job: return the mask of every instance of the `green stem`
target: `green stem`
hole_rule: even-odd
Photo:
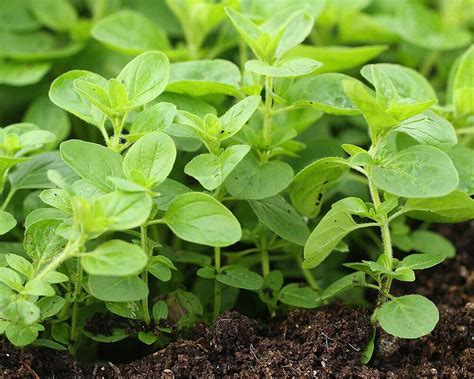
[[[83,241],[77,240],[70,240],[62,252],[56,256],[54,258],[49,264],[36,275],[36,279],[42,279],[49,273],[54,270],[58,267],[66,260],[74,255],[79,249]]]
[[[262,236],[260,240],[260,252],[261,260],[262,274],[265,278],[270,271],[270,262],[269,257],[268,246],[266,236]]]
[[[265,76],[265,103],[263,115],[263,135],[265,144],[269,144],[270,140],[271,128],[272,106],[272,101],[273,103],[272,96],[273,78],[269,76]]]
[[[244,74],[245,70],[245,63],[246,63],[248,59],[248,55],[247,48],[245,41],[240,36],[239,41],[239,48],[240,66],[242,75]]]
[[[220,313],[221,305],[221,288],[220,284],[216,279],[214,282],[214,313],[213,317],[214,321],[217,319]],[[221,269],[221,251],[220,247],[215,247],[214,250],[214,256],[215,256],[214,260],[215,272],[219,273]]]
[[[4,211],[7,207],[11,201],[17,190],[11,187],[7,196],[5,199],[1,208],[2,211]]]
[[[295,254],[295,257],[299,267],[300,267],[303,275],[309,286],[313,289],[317,291],[321,290],[320,289],[319,285],[317,283],[316,279],[311,271],[302,267],[303,263],[303,260],[300,253],[299,252]]]
[[[77,341],[78,337],[78,327],[79,305],[78,298],[81,292],[82,288],[83,269],[81,263],[78,259],[77,261],[77,267],[75,279],[74,283],[73,302],[71,325],[70,339],[73,343]]]
[[[141,246],[144,252],[150,257],[151,253],[149,248],[147,238],[148,240],[148,231],[147,226],[141,226]],[[142,300],[143,315],[145,323],[149,325],[151,321],[151,317],[149,311],[148,296]],[[141,275],[142,279],[148,288],[148,271],[146,268]]]

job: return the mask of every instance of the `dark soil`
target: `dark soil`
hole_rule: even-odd
[[[117,363],[91,364],[77,363],[65,354],[46,349],[30,349],[16,350],[6,343],[0,344],[0,377],[22,378],[55,377],[61,378],[80,377],[153,377],[164,378],[187,377],[339,377],[374,378],[425,377],[474,378],[474,266],[474,222],[453,226],[440,227],[439,231],[454,242],[458,250],[457,257],[433,269],[421,271],[415,283],[403,287],[398,286],[400,293],[417,293],[427,296],[437,304],[440,311],[440,321],[437,327],[430,335],[417,340],[401,340],[379,333],[375,356],[369,366],[360,365],[360,355],[369,335],[369,311],[361,309],[352,309],[338,304],[316,311],[292,311],[285,320],[269,325],[250,319],[235,312],[230,312],[221,316],[212,330],[203,325],[196,325],[192,339],[174,342],[166,348],[131,363]]]

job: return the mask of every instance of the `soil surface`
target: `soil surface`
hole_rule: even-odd
[[[196,325],[192,339],[173,342],[164,349],[130,363],[111,363],[91,364],[76,362],[64,353],[46,349],[15,349],[5,341],[0,344],[0,378],[72,377],[157,378],[200,377],[206,378],[219,377],[353,377],[357,378],[442,377],[459,378],[474,377],[474,248],[474,222],[454,226],[443,226],[437,229],[455,244],[458,251],[456,257],[432,269],[420,272],[415,283],[397,287],[399,293],[418,293],[428,297],[437,304],[440,312],[440,322],[434,331],[429,335],[417,340],[399,340],[379,332],[374,360],[367,366],[360,365],[360,355],[369,335],[369,310],[352,309],[342,305],[334,305],[314,311],[291,311],[284,320],[269,325],[246,317],[234,312],[227,312],[219,318],[214,328],[210,329],[204,325]]]

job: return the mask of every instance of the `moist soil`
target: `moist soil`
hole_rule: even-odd
[[[267,323],[251,319],[236,312],[229,312],[222,315],[211,330],[206,325],[196,325],[190,339],[173,342],[165,348],[130,363],[104,362],[94,364],[75,361],[65,353],[46,349],[16,349],[4,341],[0,343],[0,378],[76,377],[99,378],[142,378],[146,377],[163,378],[194,377],[210,378],[215,377],[302,377],[407,378],[434,377],[459,378],[474,377],[474,244],[474,222],[453,226],[442,226],[437,229],[455,244],[458,251],[456,257],[432,269],[419,272],[416,282],[398,288],[399,295],[406,293],[418,293],[428,297],[436,303],[440,312],[440,322],[434,331],[429,335],[417,340],[400,340],[379,331],[373,360],[366,367],[360,363],[360,357],[369,335],[369,310],[350,308],[341,304],[337,304],[313,311],[292,310],[286,318],[277,322]]]

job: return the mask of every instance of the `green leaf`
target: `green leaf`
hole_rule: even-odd
[[[188,313],[195,315],[200,315],[199,316],[203,314],[203,308],[199,298],[195,295],[193,293],[181,290],[178,290],[176,293],[177,298],[181,306],[185,308]]]
[[[314,290],[309,287],[301,287],[296,283],[292,283],[282,288],[282,289],[278,296],[279,301],[290,306],[308,309],[317,308],[320,304],[320,297]]]
[[[59,296],[50,296],[48,297],[44,297],[39,300],[36,304],[40,309],[41,319],[47,319],[59,313],[65,304],[65,299]]]
[[[246,145],[234,145],[229,147],[222,153],[218,156],[211,154],[202,154],[195,157],[185,166],[185,173],[197,179],[203,187],[209,190],[213,190],[219,187],[250,150],[250,146]]]
[[[44,281],[48,282],[46,283],[54,284],[63,283],[69,281],[69,277],[66,275],[57,271],[51,271],[44,276]]]
[[[60,174],[68,183],[78,178],[74,171],[73,171],[62,161],[58,152],[46,152],[48,153],[39,154],[34,156],[26,162],[19,164],[16,168],[9,176],[10,184],[15,190],[26,189],[36,189],[53,188],[54,184],[48,179],[48,171],[53,170]]]
[[[439,313],[435,305],[428,299],[420,295],[408,295],[396,298],[384,304],[377,312],[377,316],[381,327],[388,333],[400,338],[415,339],[430,333],[435,327],[439,319]]]
[[[285,201],[283,197],[279,196],[275,196],[267,199],[249,201],[250,205],[260,221],[272,231],[280,237],[286,240],[301,246],[303,247],[310,233],[308,227],[301,217],[290,204]]]
[[[447,257],[454,257],[456,252],[455,248],[451,242],[440,234],[431,231],[423,230],[417,230],[410,234],[410,240],[411,244],[410,249],[419,252],[429,254],[441,254]]]
[[[355,79],[343,74],[333,73],[325,73],[317,76],[308,81],[303,93],[300,99],[308,102],[317,109],[326,113],[338,115],[356,115],[360,114],[359,109],[345,92],[343,86],[343,81],[349,81],[363,85]]]
[[[19,297],[12,301],[0,310],[0,318],[5,319],[13,323],[17,323],[26,325],[30,325],[34,323],[39,319],[40,315],[40,309],[33,303]]]
[[[110,103],[109,94],[106,88],[102,86],[92,82],[86,80],[76,79],[73,83],[73,88],[80,96],[88,101],[110,117],[114,117],[114,112]]]
[[[474,86],[472,87],[459,89],[454,92],[454,96],[453,100],[454,106],[454,112],[456,117],[460,118],[468,116],[474,114],[474,107],[472,99],[474,98]]]
[[[365,272],[357,272],[350,274],[346,275],[332,283],[331,285],[324,289],[321,295],[321,299],[324,300],[332,298],[350,289],[362,285],[360,284],[365,284]]]
[[[25,251],[32,260],[34,265],[38,270],[51,261],[55,256],[61,252],[66,245],[67,241],[60,237],[57,233],[62,221],[60,220],[42,220],[31,225],[25,232],[24,245]]]
[[[106,309],[113,313],[125,318],[129,318],[135,320],[142,320],[143,318],[142,304],[139,302],[106,302]]]
[[[151,332],[149,330],[148,332],[140,331],[138,334],[138,339],[142,342],[148,345],[151,345],[156,342],[157,338],[158,337]]]
[[[423,254],[412,254],[407,256],[400,262],[400,266],[403,267],[409,268],[413,270],[420,270],[430,268],[440,263],[446,259],[446,255],[441,253],[427,253]]]
[[[130,135],[133,136],[141,136],[150,132],[163,131],[170,126],[176,114],[176,105],[166,102],[162,102],[152,106],[139,113],[132,123],[130,130]],[[126,136],[128,140],[130,140],[130,136]]]
[[[83,80],[105,87],[107,83],[106,79],[94,73],[82,70],[72,70],[56,78],[51,85],[49,92],[49,96],[52,102],[61,108],[71,113],[90,124],[97,126],[102,126],[105,121],[105,114],[91,103],[79,95],[74,89],[74,82],[79,79]]]
[[[191,192],[191,189],[177,181],[167,178],[158,186],[154,190],[159,193],[158,197],[153,199],[154,203],[158,208],[159,210],[166,211],[169,207],[170,203],[178,196],[185,193]]]
[[[332,210],[325,214],[308,239],[304,248],[304,256],[305,260],[303,264],[304,268],[312,268],[317,266],[325,260],[336,247],[344,237],[353,231],[367,226],[363,224],[357,224],[352,217],[349,209],[347,209],[344,202],[339,201],[333,204]]]
[[[164,256],[153,256],[148,260],[147,270],[153,275],[157,278],[162,281],[169,281],[172,276],[171,270],[175,270],[177,269],[173,263],[170,259]]]
[[[370,168],[370,175],[375,185],[385,191],[401,197],[412,198],[424,198],[437,197],[446,195],[452,191],[457,187],[459,181],[457,172],[450,158],[442,151],[434,147],[423,145],[417,145],[395,153],[390,154],[382,159],[375,165]]]
[[[157,301],[153,306],[152,313],[154,321],[155,321],[158,325],[161,320],[166,320],[168,317],[168,308],[167,304],[163,301]]]
[[[52,148],[57,146],[57,145],[68,137],[71,127],[69,118],[66,112],[55,105],[45,96],[41,96],[31,103],[26,112],[23,118],[23,122],[32,123],[40,127],[40,129],[52,132],[56,136],[56,140],[53,144],[46,146]]]
[[[35,17],[40,23],[53,30],[60,32],[64,32],[71,29],[77,21],[78,15],[73,5],[72,6],[68,0],[36,0],[30,3],[30,8]]]
[[[27,278],[31,278],[34,276],[35,272],[34,268],[30,262],[24,258],[18,255],[14,254],[7,254],[6,259],[8,266],[23,275]]]
[[[470,195],[474,195],[474,150],[464,146],[460,145],[456,145],[451,149],[447,151],[448,156],[450,157],[454,164],[459,175],[459,180],[458,189],[463,191]]]
[[[260,104],[261,100],[261,96],[249,96],[239,102],[231,107],[225,114],[220,117],[222,128],[219,132],[219,139],[224,140],[229,138],[236,134],[247,122],[257,109]]]
[[[166,89],[167,91],[196,96],[200,96],[217,93],[231,95],[237,95],[241,76],[238,67],[230,61],[217,59],[213,60],[204,60],[173,63],[171,66],[171,73],[169,83]]]
[[[43,280],[34,278],[26,282],[24,288],[21,292],[24,294],[36,296],[51,296],[55,295],[55,290],[50,284]]]
[[[443,223],[457,223],[474,219],[474,200],[470,198],[470,196],[463,192],[458,190],[456,190],[445,196],[436,198],[420,199],[408,199],[403,208],[403,212],[407,214],[409,217],[425,221]]]
[[[371,69],[374,67],[382,71],[391,82],[399,95],[403,98],[413,99],[420,102],[432,100],[437,100],[436,94],[433,88],[427,79],[419,73],[413,69],[396,64],[380,63],[381,64],[368,65],[364,66],[361,71],[362,76],[372,84],[375,84]]]
[[[348,46],[323,46],[299,45],[290,50],[285,56],[298,57],[302,57],[309,58],[322,63],[322,67],[318,68],[318,73],[335,72],[343,71],[353,67],[357,67],[370,60],[376,57],[386,50],[387,46],[383,45],[363,46],[350,47]]]
[[[39,325],[34,325],[28,326],[14,323],[10,323],[6,329],[5,333],[8,339],[11,343],[17,347],[22,347],[30,344],[34,342],[38,336],[38,331],[41,330]]]
[[[136,276],[121,277],[103,276],[90,276],[89,279],[88,286],[91,294],[99,300],[113,302],[124,302],[141,300],[147,297],[149,291],[147,286],[143,281],[143,280]]]
[[[283,162],[275,160],[263,163],[259,162],[253,155],[247,155],[235,168],[230,176],[226,179],[225,184],[227,191],[234,197],[240,199],[258,200],[273,196],[287,188],[293,178],[293,170],[289,165]]]
[[[150,189],[164,181],[171,171],[173,167],[176,157],[176,150],[174,142],[167,134],[160,132],[154,132],[146,135],[139,139],[128,151],[123,162],[123,168],[126,178],[145,187]]]
[[[60,147],[61,159],[80,176],[88,182],[106,193],[114,190],[114,186],[105,179],[110,176],[123,178],[123,174],[122,165],[123,159],[121,155],[103,146],[93,143],[77,140],[69,140],[62,143]]]
[[[474,45],[471,45],[462,55],[454,75],[452,87],[453,87],[453,93],[459,89],[466,88],[466,87],[470,88],[474,87]]]
[[[163,92],[168,82],[170,75],[170,66],[169,61],[166,55],[160,52],[151,51],[142,54],[135,58],[125,66],[116,78],[125,85],[130,101],[135,107],[146,104],[153,100]]]
[[[147,263],[148,257],[139,246],[119,240],[110,240],[97,247],[94,251],[87,253],[81,257],[81,264],[85,271],[91,275],[102,276],[129,276],[141,272]]]
[[[464,47],[471,42],[471,36],[469,31],[461,28],[456,25],[445,23],[441,16],[441,13],[426,7],[422,3],[410,1],[404,1],[397,9],[399,10],[397,20],[397,31],[404,40],[414,45],[429,50],[441,51],[446,50],[451,50]]]
[[[245,63],[245,70],[261,75],[273,77],[296,77],[310,74],[318,69],[323,65],[319,62],[308,58],[288,58],[271,65],[258,60],[250,60]]]
[[[263,284],[263,279],[260,275],[256,273],[251,271],[245,267],[238,266],[235,266],[224,269],[224,273],[217,274],[215,277],[216,280],[221,283],[232,287],[255,291],[261,288]]]
[[[111,333],[105,334],[95,334],[85,331],[83,331],[86,336],[91,339],[98,342],[105,343],[112,343],[120,341],[126,339],[129,335],[130,333],[123,329],[117,328],[113,328],[115,329],[112,329]]]
[[[0,24],[3,26],[1,27],[10,30],[23,31],[34,30],[41,26],[30,11],[29,6],[29,0],[4,0],[0,9]]]
[[[22,288],[23,281],[19,274],[17,273],[13,270],[9,268],[4,267],[0,267],[0,283],[2,283],[12,289],[18,291],[20,291]]]
[[[427,111],[423,113],[407,119],[400,123],[393,132],[401,132],[410,136],[420,143],[436,147],[440,149],[445,150],[455,145],[457,142],[456,132],[450,122],[431,111]]]
[[[7,233],[14,228],[17,224],[17,222],[12,214],[9,213],[4,211],[0,211],[0,235],[6,234]]]
[[[203,193],[192,192],[181,195],[175,198],[169,207],[165,215],[164,220],[171,229],[178,237],[187,241],[210,246],[228,246],[233,244],[240,240],[241,236],[241,228],[239,222],[229,210],[211,196]]]
[[[122,53],[134,55],[153,50],[161,50],[169,48],[169,44],[166,34],[153,22],[147,17],[137,12],[129,10],[122,10],[122,11],[106,16],[96,23],[92,30],[92,36],[109,47]]]
[[[152,206],[152,201],[149,195],[145,193],[128,193],[116,191],[100,197],[98,201],[102,208],[107,222],[107,230],[125,230],[134,228],[144,224],[147,220],[150,214]]]
[[[34,63],[29,62],[27,63],[18,62],[0,61],[0,84],[3,84],[11,86],[24,86],[34,84],[40,81],[47,73],[50,69],[52,65],[48,62]]]
[[[296,209],[307,217],[315,217],[320,211],[324,195],[339,179],[349,171],[349,167],[344,159],[335,157],[326,157],[318,160],[309,165],[299,172],[294,178],[289,190],[291,200]]]

